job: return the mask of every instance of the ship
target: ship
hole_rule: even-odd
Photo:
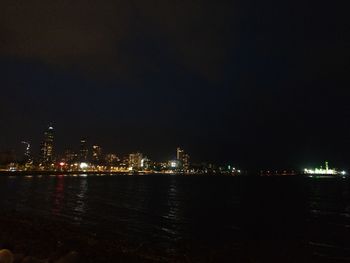
[[[345,171],[338,171],[337,169],[333,168],[334,169],[329,168],[329,165],[327,161],[325,163],[325,168],[322,167],[313,169],[304,169],[304,175],[308,176],[309,177],[324,178],[343,177],[345,178],[347,176],[347,172]]]

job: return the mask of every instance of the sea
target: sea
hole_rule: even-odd
[[[266,251],[277,253],[281,251],[289,251],[286,257],[295,256],[295,262],[302,262],[298,259],[299,251],[306,253],[316,262],[350,262],[350,178],[309,178],[301,176],[286,177],[232,176],[215,176],[147,175],[62,175],[0,176],[0,211],[14,211],[18,213],[48,219],[53,218],[67,224],[84,228],[101,236],[107,235],[133,243],[140,243],[160,251],[169,257],[181,253],[185,250],[200,251],[204,253],[208,251],[220,251],[224,247],[235,249],[251,248],[252,253]]]

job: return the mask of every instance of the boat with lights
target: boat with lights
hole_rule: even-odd
[[[310,169],[304,169],[304,175],[309,176],[307,177],[325,178],[344,177],[348,176],[346,171],[338,171],[337,169],[333,168],[334,169],[329,168],[329,165],[327,161],[325,162],[325,166],[323,169],[322,165],[320,168]]]

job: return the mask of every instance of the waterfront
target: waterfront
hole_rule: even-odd
[[[240,177],[204,177],[163,175],[130,176],[122,175],[107,176],[85,175],[75,176],[53,175],[37,176],[0,176],[0,203],[3,214],[22,216],[63,225],[94,235],[96,239],[121,240],[132,247],[141,247],[166,260],[172,258],[182,260],[184,255],[192,261],[205,262],[213,262],[217,259],[230,261],[238,254],[244,263],[253,260],[260,262],[271,262],[281,260],[285,262],[345,262],[350,260],[349,246],[350,242],[350,181],[346,179],[325,179],[321,180],[299,177],[280,178]]]

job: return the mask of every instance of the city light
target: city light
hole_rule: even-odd
[[[226,175],[231,176],[244,175],[248,174],[246,170],[241,170],[233,163],[229,163],[218,165],[211,163],[191,163],[189,154],[181,147],[177,147],[171,159],[164,159],[161,161],[154,161],[147,157],[144,153],[138,152],[133,152],[120,156],[115,153],[104,153],[101,146],[94,144],[89,145],[88,141],[84,136],[80,140],[80,147],[74,150],[74,146],[70,146],[62,155],[57,153],[55,147],[55,131],[53,125],[48,125],[46,130],[43,133],[43,138],[40,147],[40,155],[36,157],[31,154],[30,149],[31,146],[29,142],[21,141],[26,147],[23,153],[25,158],[23,162],[10,162],[0,167],[0,171],[25,172],[29,171],[62,172],[77,172],[77,174],[88,173],[88,174],[107,173],[144,174],[157,173],[161,174],[200,175]],[[300,176],[305,175],[309,177],[321,178],[329,176],[348,178],[346,171],[333,168],[329,168],[327,160],[324,165],[318,168],[306,168],[303,170],[289,170],[285,169],[280,171],[268,169],[259,171],[261,176],[272,176],[287,175]],[[5,154],[4,157],[9,158]]]
[[[80,163],[79,167],[82,169],[87,169],[89,166],[87,163],[83,162],[81,163]]]
[[[171,160],[170,165],[172,168],[176,168],[177,166],[177,162],[176,161],[172,161]]]

